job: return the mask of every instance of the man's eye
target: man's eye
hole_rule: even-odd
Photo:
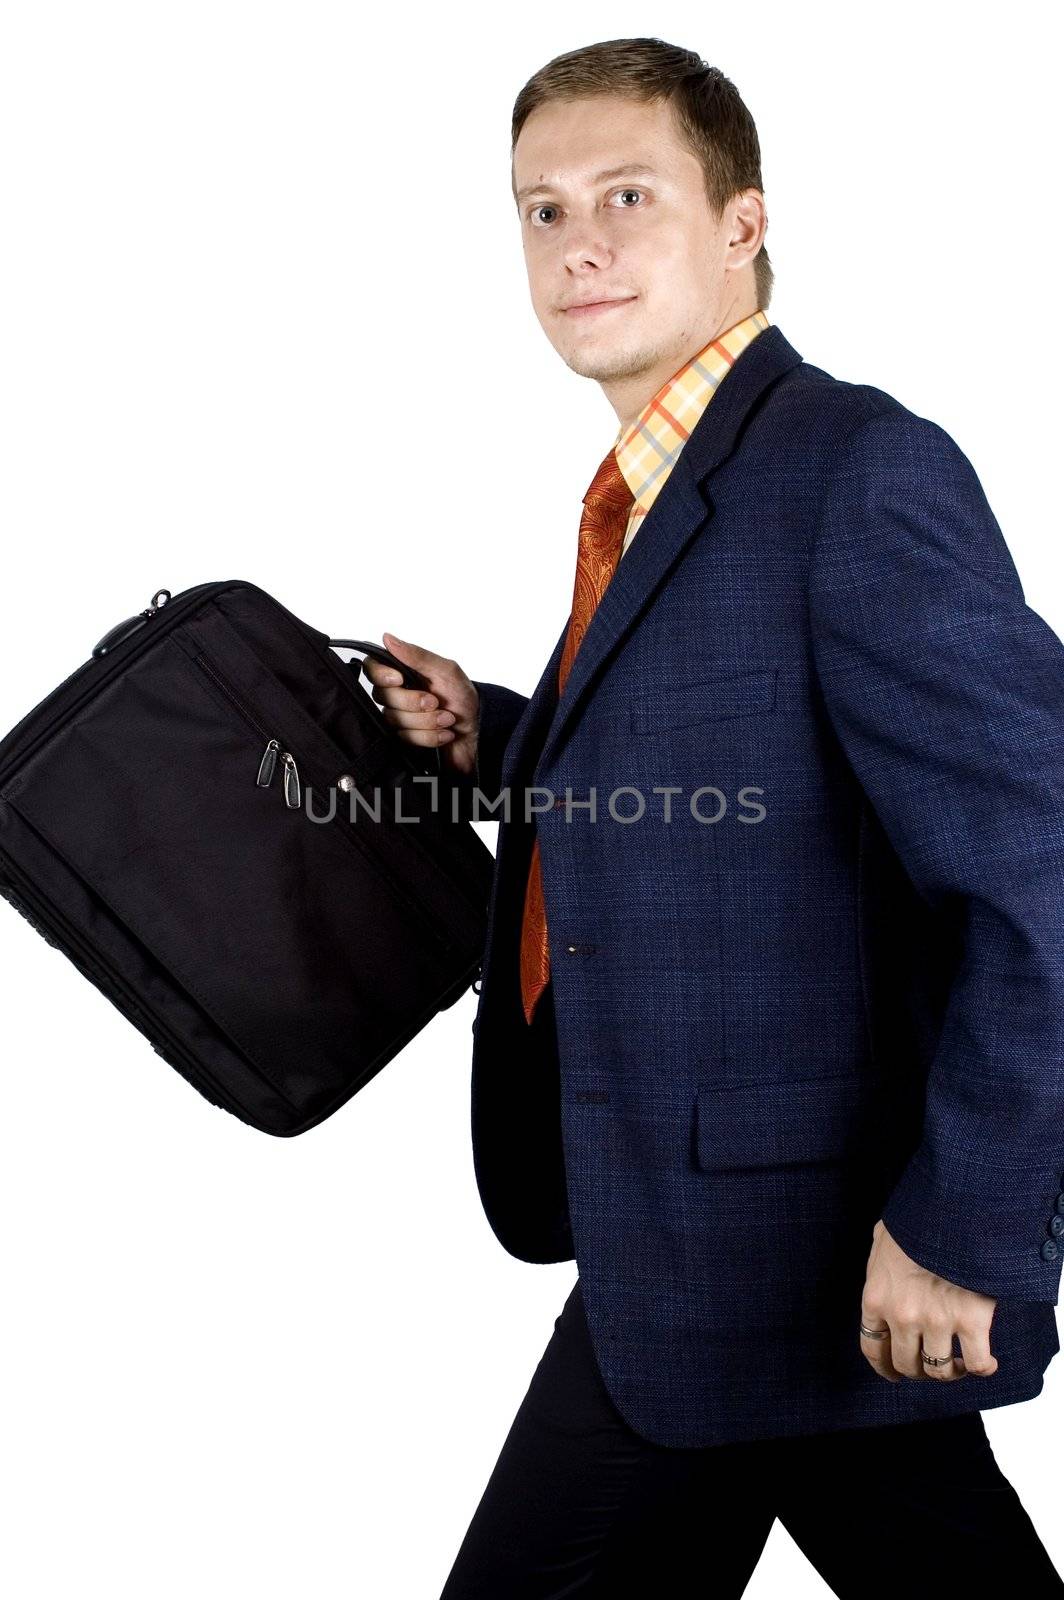
[[[554,212],[558,209],[548,204],[542,204],[533,208],[529,214],[532,225],[544,226],[541,219],[544,212]],[[622,197],[629,196],[640,197],[644,192],[633,188],[627,188],[618,192],[618,196]],[[633,206],[625,205],[621,209],[633,209]]]

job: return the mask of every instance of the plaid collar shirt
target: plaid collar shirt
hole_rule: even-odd
[[[619,430],[614,444],[619,466],[634,497],[621,554],[623,558],[642,521],[660,492],[687,439],[736,359],[758,334],[770,325],[766,313],[759,309],[711,341],[672,376],[650,400],[632,424]]]

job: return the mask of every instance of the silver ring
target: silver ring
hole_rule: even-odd
[[[921,1356],[924,1363],[926,1365],[938,1368],[951,1364],[955,1358],[952,1352],[947,1356],[939,1357],[930,1356],[921,1345]]]
[[[866,1327],[861,1322],[860,1327],[860,1331],[863,1336],[875,1339],[880,1339],[889,1337],[890,1331],[889,1327],[881,1330],[873,1330]]]

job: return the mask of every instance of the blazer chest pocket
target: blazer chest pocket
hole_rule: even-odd
[[[735,1085],[704,1083],[697,1085],[694,1113],[694,1153],[698,1169],[715,1171],[844,1160],[858,1151],[874,1123],[875,1085],[866,1075],[851,1075]]]
[[[753,714],[766,714],[775,711],[778,668],[773,666],[732,674],[661,683],[645,682],[632,702],[630,713],[631,731],[637,734],[648,734]]]

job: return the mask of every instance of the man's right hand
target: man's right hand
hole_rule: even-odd
[[[407,741],[418,746],[440,746],[442,762],[461,775],[475,771],[479,713],[479,693],[457,662],[386,632],[381,636],[386,649],[428,679],[427,689],[404,688],[400,672],[366,656],[360,666],[373,685],[373,698],[383,706],[385,720]]]

